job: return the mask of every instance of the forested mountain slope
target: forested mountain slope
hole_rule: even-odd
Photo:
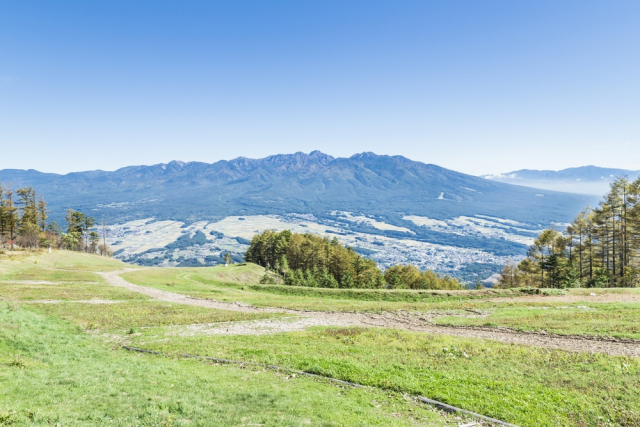
[[[334,209],[380,216],[396,224],[405,215],[419,215],[442,219],[465,215],[489,215],[523,222],[547,225],[552,222],[565,222],[592,201],[589,197],[543,191],[496,182],[460,173],[434,165],[413,161],[401,156],[383,156],[370,153],[357,154],[349,158],[337,158],[315,151],[309,154],[276,155],[261,159],[240,158],[210,164],[198,162],[185,163],[176,161],[150,166],[131,166],[111,172],[99,171],[80,172],[61,175],[28,170],[0,170],[0,182],[10,182],[15,186],[31,185],[47,196],[54,216],[60,217],[67,207],[92,212],[98,217],[105,216],[108,222],[151,217],[190,221],[201,219],[216,219],[237,214],[325,213]]]

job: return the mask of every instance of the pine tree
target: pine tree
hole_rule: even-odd
[[[615,180],[611,185],[611,189],[595,209],[587,209],[579,214],[566,230],[564,236],[558,237],[550,230],[543,231],[530,248],[526,259],[519,264],[518,268],[522,275],[521,281],[529,282],[533,277],[537,277],[537,286],[581,286],[584,282],[589,286],[637,286],[640,276],[640,178],[631,183],[625,177]]]
[[[4,193],[5,191],[2,183],[0,181],[0,245],[3,241],[5,236],[6,223],[5,212],[5,202]]]
[[[228,252],[227,251],[224,255],[225,266],[227,266],[233,263],[233,261],[230,253]]]
[[[84,223],[84,214],[81,213],[72,209],[69,209],[65,218],[66,223],[67,221],[67,233],[75,232],[82,233],[83,228],[82,224]]]
[[[500,278],[498,282],[498,286],[504,288],[513,288],[521,286],[521,273],[518,267],[511,258],[509,258],[502,271],[500,274]]]
[[[89,248],[90,248],[89,252],[92,253],[96,253],[100,238],[99,234],[94,231],[89,233],[89,241],[90,243]]]
[[[17,229],[19,224],[18,209],[14,202],[13,196],[13,192],[10,186],[5,190],[4,220],[4,224],[6,229],[6,233],[9,239],[11,249],[13,251],[16,237]]]
[[[44,199],[45,198],[41,197],[39,203],[38,201],[37,210],[37,214],[38,224],[43,232],[44,231],[45,231],[47,223],[46,222],[48,218],[48,214],[49,212],[47,208],[47,204]]]
[[[85,239],[85,250],[88,251],[89,249],[89,236],[90,232],[89,230],[95,225],[95,221],[94,218],[86,215],[83,215],[82,228],[82,234],[84,235]]]
[[[356,286],[355,285],[351,271],[347,269],[345,272],[341,282],[340,283],[340,288],[345,288],[345,289],[349,288],[353,288]]]

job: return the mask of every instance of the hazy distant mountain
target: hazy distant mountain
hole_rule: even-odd
[[[501,174],[489,175],[484,175],[483,178],[505,183],[543,189],[601,196],[605,194],[609,188],[609,184],[618,177],[626,176],[630,179],[635,179],[640,175],[640,171],[610,168],[604,168],[593,166],[584,166],[582,167],[570,168],[557,171],[545,170],[533,170],[525,169]]]

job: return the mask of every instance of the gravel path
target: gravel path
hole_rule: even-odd
[[[193,325],[175,329],[177,334],[262,334],[302,330],[312,326],[330,326],[349,327],[353,326],[394,328],[409,331],[487,339],[508,343],[564,350],[575,352],[604,353],[611,355],[620,355],[632,357],[640,357],[640,341],[591,337],[562,336],[546,334],[517,332],[506,328],[462,327],[441,326],[430,323],[429,314],[399,311],[380,314],[344,312],[304,312],[286,309],[260,308],[244,304],[201,299],[129,283],[118,275],[126,271],[100,273],[108,284],[144,294],[156,299],[169,302],[226,310],[246,312],[274,312],[296,314],[298,318],[262,320],[250,322],[236,322],[214,325]]]

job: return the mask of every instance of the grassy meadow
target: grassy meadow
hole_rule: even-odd
[[[398,310],[407,310],[420,312],[441,313],[435,322],[441,325],[506,327],[521,331],[544,332],[565,335],[583,335],[640,339],[640,302],[623,302],[601,303],[588,301],[591,293],[639,295],[640,289],[635,288],[548,290],[508,289],[501,290],[455,291],[340,289],[327,289],[258,284],[264,270],[258,266],[250,264],[226,267],[190,268],[150,268],[125,273],[121,276],[132,283],[200,298],[233,302],[238,301],[260,307],[276,307],[300,310],[335,311],[363,311],[378,312]],[[484,314],[478,317],[459,316],[470,311]],[[571,301],[559,301],[556,297],[565,295],[572,297]],[[527,298],[532,293],[540,298],[533,300]]]
[[[410,397],[421,395],[522,426],[640,426],[640,360],[627,357],[567,352],[479,339],[417,333],[380,328],[316,327],[302,331],[261,335],[212,335],[188,328],[194,325],[216,326],[231,322],[282,318],[281,313],[228,311],[164,302],[107,284],[98,272],[132,268],[115,260],[64,251],[38,254],[18,253],[0,260],[0,425],[117,425],[163,426],[254,425],[277,426],[457,426],[471,419],[445,414]],[[135,269],[121,275],[132,283],[197,297],[275,307],[329,311],[365,311],[406,310],[441,313],[435,323],[495,326],[568,334],[601,335],[640,338],[636,303],[561,302],[549,295],[549,302],[529,299],[523,291],[374,291],[303,289],[281,290],[258,284],[263,270],[254,264],[228,267],[169,269]],[[252,366],[223,365],[180,357],[183,353],[280,366],[365,384],[371,388],[358,389]],[[127,352],[121,345],[129,345],[162,352],[162,356]],[[470,310],[487,315],[471,317],[451,315]]]
[[[519,425],[537,426],[554,425],[636,425],[640,424],[640,360],[596,354],[578,354],[562,351],[512,345],[483,340],[364,328],[315,328],[307,331],[273,335],[266,339],[262,336],[176,336],[175,331],[152,327],[127,341],[133,345],[176,356],[185,353],[283,366],[413,395],[421,395]]]
[[[103,425],[124,426],[148,426],[275,425],[290,426],[319,425],[327,426],[350,425],[447,425],[448,418],[397,393],[372,389],[351,389],[308,378],[288,378],[284,375],[264,370],[249,370],[203,363],[191,360],[164,358],[126,352],[109,340],[84,333],[82,329],[70,323],[22,306],[17,308],[6,303],[0,310],[0,425],[69,426]]]
[[[419,310],[425,308],[425,303],[450,305],[460,302],[470,303],[474,300],[498,297],[522,296],[522,292],[514,290],[451,291],[429,290],[338,289],[316,288],[279,285],[263,285],[259,283],[265,269],[254,264],[236,264],[225,268],[221,266],[197,268],[150,268],[127,272],[120,276],[132,283],[200,298],[224,301],[240,301],[259,307],[276,307],[303,310],[336,311],[379,311],[405,309]]]
[[[491,312],[487,317],[479,318],[452,316],[444,316],[437,319],[436,323],[445,325],[468,326],[508,327],[520,331],[547,332],[568,335],[585,335],[635,339],[640,341],[640,303],[574,303],[569,305],[557,303],[540,304],[525,306],[515,304],[511,307],[494,307],[486,306],[482,308]]]
[[[272,313],[240,313],[158,302],[120,288],[109,287],[96,272],[118,270],[129,267],[117,261],[76,253],[59,252],[52,254],[19,253],[0,259],[0,414],[0,425],[59,426],[109,425],[114,426],[190,426],[233,425],[306,426],[380,425],[417,426],[421,425],[452,426],[465,419],[443,414],[398,392],[372,388],[360,389],[338,386],[327,381],[304,377],[296,377],[264,369],[244,369],[191,360],[132,353],[121,349],[122,342],[139,335],[138,329],[199,323],[225,322],[279,316]],[[51,269],[63,276],[53,285]],[[72,272],[88,273],[85,283]],[[51,282],[35,288],[34,282]],[[65,272],[72,273],[67,281],[63,281]]]

